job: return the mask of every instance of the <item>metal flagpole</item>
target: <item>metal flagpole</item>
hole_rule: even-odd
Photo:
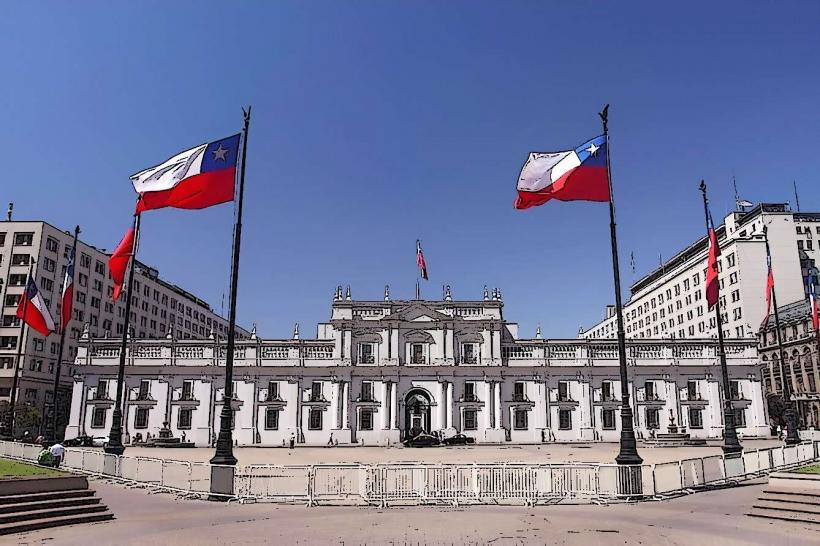
[[[61,373],[61,367],[64,349],[64,343],[67,329],[71,316],[66,322],[61,315],[61,322],[65,322],[65,327],[61,329],[59,346],[53,386],[52,405],[52,414],[50,424],[45,433],[46,439],[50,444],[57,441],[58,406],[57,397]],[[78,224],[75,228],[71,258],[76,264],[76,253],[78,237],[80,231],[80,227]],[[66,287],[66,278],[64,278],[62,290],[65,291]],[[66,310],[64,306],[60,312],[65,314]],[[74,278],[74,273],[72,270],[72,277],[71,281],[73,284]]]
[[[625,334],[623,315],[616,230],[614,197],[612,187],[610,164],[611,157],[608,133],[608,103],[599,114],[602,121],[607,157],[607,174],[610,196],[609,203],[611,246],[617,319],[617,327],[621,393],[621,423],[620,449],[615,461],[620,465],[640,465],[643,461],[637,451],[637,444],[634,429],[634,418],[630,400],[627,372]],[[640,474],[625,476],[619,481],[627,493],[638,493],[641,487]]]
[[[801,442],[797,430],[797,421],[794,409],[794,404],[791,398],[791,386],[785,373],[784,348],[783,350],[782,339],[774,282],[773,281],[771,289],[771,294],[772,306],[774,307],[775,323],[779,356],[779,364],[784,403],[784,415],[787,427],[787,436],[785,440],[786,444],[791,445]],[[767,226],[764,225],[763,230],[768,265],[771,267],[771,258],[769,242],[767,232]]]
[[[720,361],[724,396],[724,442],[722,449],[725,455],[731,457],[739,456],[743,450],[737,435],[731,396],[724,342],[722,317],[720,306],[720,297],[714,306],[718,335],[718,356]],[[702,192],[707,233],[707,238],[709,237],[710,221],[705,181],[702,180],[699,187]]]
[[[232,408],[233,394],[233,369],[235,337],[237,295],[242,222],[245,171],[248,133],[251,110],[250,105],[247,111],[243,110],[244,123],[242,133],[242,157],[239,184],[236,222],[235,220],[232,258],[229,309],[229,322],[226,349],[225,382],[222,411],[220,417],[220,428],[217,440],[215,454],[209,462],[213,465],[222,465],[235,466],[237,462],[232,450],[233,444],[231,425],[233,414]],[[214,484],[212,477],[212,490],[216,491],[223,488]]]
[[[420,288],[421,270],[418,264],[419,259],[420,247],[420,240],[417,240],[416,254],[417,264],[417,273],[416,286],[415,299],[420,301]]]
[[[10,405],[5,417],[4,431],[2,437],[3,440],[13,440],[14,431],[15,409],[21,363],[23,342],[26,325],[28,302],[27,292],[29,283],[32,277],[33,264],[30,264],[30,269],[25,284],[24,293],[20,296],[24,298],[23,309],[23,314],[21,321],[20,337],[17,343],[17,354],[10,395]]]
[[[139,213],[134,216],[134,236],[126,289],[125,317],[120,349],[115,406],[113,411],[111,428],[109,434],[109,439],[104,447],[105,453],[121,455],[126,451],[122,441],[122,408],[126,355],[130,330],[130,312],[132,296],[133,278],[135,269],[141,217]]]

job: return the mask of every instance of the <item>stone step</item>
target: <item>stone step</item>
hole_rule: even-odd
[[[820,525],[820,515],[808,514],[799,512],[770,509],[753,508],[746,514],[748,516],[761,518],[812,524]]]
[[[0,505],[0,515],[41,509],[56,508],[61,508],[75,506],[86,506],[99,504],[101,499],[88,495],[73,498],[53,499],[46,499],[29,502],[21,502],[14,504],[6,504]]]
[[[94,492],[89,489],[85,488],[83,489],[72,489],[59,491],[21,494],[7,495],[0,495],[0,506],[7,504],[15,504],[21,502],[32,502],[40,500],[54,500],[68,498],[76,498],[89,496],[93,496]]]
[[[114,514],[108,511],[54,517],[4,523],[0,523],[0,535],[24,532],[61,526],[98,522],[114,519]]]
[[[763,495],[774,495],[788,497],[807,499],[816,499],[820,500],[820,490],[804,489],[772,489],[768,488],[763,490]]]
[[[767,500],[759,499],[753,504],[753,508],[777,510],[791,512],[797,512],[807,514],[814,514],[820,517],[820,506],[816,505],[774,500]]]
[[[57,517],[81,515],[107,511],[107,506],[100,504],[94,504],[94,505],[57,508],[44,508],[0,515],[0,524],[32,520],[48,519]]]

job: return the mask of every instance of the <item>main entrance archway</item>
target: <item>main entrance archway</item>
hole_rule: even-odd
[[[412,438],[421,433],[430,433],[431,425],[431,399],[429,394],[425,391],[421,389],[411,389],[407,394],[405,398],[405,437]]]

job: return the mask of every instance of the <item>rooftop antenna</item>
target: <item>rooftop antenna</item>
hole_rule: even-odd
[[[797,212],[800,212],[800,206],[798,193],[796,184],[796,180],[793,180],[793,186],[796,203]]]
[[[733,173],[732,178],[732,182],[733,186],[736,210],[736,211],[740,209],[740,200],[737,188],[735,175]]]

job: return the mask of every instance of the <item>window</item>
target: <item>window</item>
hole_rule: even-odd
[[[514,389],[513,400],[517,402],[526,400],[525,387],[525,383],[520,381],[514,382]]]
[[[134,428],[138,429],[142,429],[147,428],[148,424],[148,408],[137,408],[135,414]]]
[[[659,410],[652,408],[647,408],[646,413],[646,421],[648,429],[659,429]]]
[[[424,344],[419,343],[415,343],[411,345],[411,364],[424,364],[426,361],[424,353]]]
[[[690,407],[689,410],[689,428],[694,429],[703,429],[702,414],[702,410]]]
[[[15,237],[14,244],[16,246],[32,246],[33,242],[33,238],[34,234],[31,232],[27,232],[23,233],[15,233]]]
[[[12,259],[11,266],[28,266],[30,262],[30,255],[26,254],[13,254]]]
[[[40,281],[40,288],[43,290],[51,292],[53,289],[53,281],[50,279],[45,278],[41,278]]]
[[[43,265],[44,269],[48,272],[55,272],[56,268],[56,262],[50,258],[44,257],[43,260]]]
[[[51,237],[48,237],[46,241],[46,249],[51,252],[56,253],[59,251],[59,242]]]
[[[140,382],[137,400],[148,400],[150,392],[150,380],[141,380]]]
[[[566,381],[560,381],[558,385],[558,401],[570,401],[569,392],[569,383]]]
[[[473,343],[462,343],[461,347],[462,353],[461,357],[462,363],[469,364],[475,364],[477,361],[477,356],[476,345]]]
[[[360,413],[360,429],[368,431],[373,430],[373,410],[369,408],[361,408]]]
[[[471,431],[477,430],[477,411],[473,409],[465,409],[464,414],[463,429]]]
[[[81,253],[80,262],[80,266],[87,269],[90,268],[91,262],[91,257],[85,253]]]
[[[612,381],[603,381],[601,389],[602,401],[610,401],[614,400],[612,385]]]
[[[363,381],[362,384],[361,394],[360,401],[366,402],[370,402],[374,401],[373,396],[373,385],[371,381]]]
[[[648,381],[644,383],[645,400],[657,400],[657,395],[655,391],[655,387],[654,382]]]
[[[268,385],[267,396],[267,401],[279,400],[279,383],[276,381],[269,381]]]
[[[16,349],[17,345],[17,336],[0,336],[0,349]]]
[[[309,413],[309,430],[322,430],[322,411],[316,408],[312,408]]]
[[[477,399],[475,392],[475,382],[464,382],[464,401],[476,401]]]
[[[526,430],[528,427],[528,411],[525,409],[516,409],[514,413],[514,428],[517,430]]]
[[[615,430],[615,409],[604,409],[602,413],[602,426],[604,430]]]
[[[359,343],[358,346],[359,353],[358,358],[359,363],[367,364],[371,364],[375,363],[374,348],[374,343]]]
[[[311,386],[310,401],[319,401],[323,400],[322,391],[322,383],[318,381],[314,381]]]
[[[280,411],[278,408],[268,407],[265,412],[265,430],[278,430],[279,426],[279,415]]]
[[[97,385],[95,395],[95,399],[99,400],[103,400],[108,399],[108,384],[107,380],[99,379]]]
[[[687,400],[700,400],[697,387],[697,381],[693,380],[689,380],[687,383]]]
[[[106,416],[106,409],[99,407],[95,407],[92,413],[92,417],[91,428],[104,428],[105,424]]]
[[[95,262],[95,266],[94,269],[97,274],[104,275],[106,274],[105,267],[104,263],[98,260]]]
[[[191,429],[192,423],[192,414],[193,410],[190,408],[179,408],[177,427],[179,429]]]
[[[740,382],[736,380],[730,380],[730,400],[742,400],[742,395],[740,387]]]
[[[181,394],[181,400],[186,401],[193,400],[193,380],[184,380],[183,382]]]
[[[737,408],[733,410],[734,415],[735,427],[745,427],[746,425],[745,413],[745,409],[741,408]]]
[[[572,430],[572,414],[571,410],[565,409],[560,409],[559,412],[559,430]]]

